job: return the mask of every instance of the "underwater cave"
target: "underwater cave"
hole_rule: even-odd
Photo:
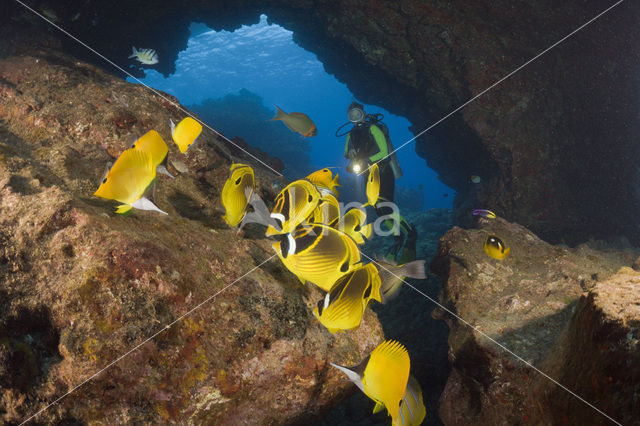
[[[639,232],[636,215],[640,205],[639,90],[640,57],[635,53],[640,8],[629,1],[607,5],[594,0],[558,2],[342,0],[338,1],[140,2],[114,7],[103,1],[8,1],[0,46],[0,187],[3,233],[0,293],[21,309],[40,299],[62,337],[54,366],[38,365],[40,387],[0,389],[0,414],[6,422],[23,421],[43,409],[41,421],[69,418],[85,424],[93,421],[240,424],[250,418],[258,424],[389,424],[386,411],[371,415],[373,402],[328,366],[331,359],[354,366],[385,338],[401,341],[411,356],[411,372],[421,385],[427,412],[424,424],[553,423],[561,421],[606,423],[633,419],[633,382],[640,369],[637,331],[617,318],[633,303],[640,295]],[[335,137],[353,99],[363,103],[367,113],[382,113],[405,175],[396,182],[396,204],[417,230],[416,258],[426,260],[430,273],[425,280],[411,280],[396,299],[368,310],[358,332],[329,334],[310,312],[322,292],[299,283],[281,264],[260,268],[272,253],[271,241],[251,227],[242,236],[225,225],[220,199],[231,161],[252,163],[256,172],[256,191],[270,203],[284,184],[324,167],[337,166],[344,198],[366,200],[364,183],[346,170],[344,136]],[[174,99],[224,136],[205,130],[195,148],[181,154],[171,143],[167,165],[177,178],[157,177],[155,201],[170,213],[160,220],[146,212],[121,217],[110,212],[108,203],[90,197],[102,168],[144,132],[154,128],[170,142],[169,118],[184,115],[172,104]],[[305,138],[270,120],[275,106],[310,115],[318,129],[315,137]],[[82,395],[70,395],[51,409],[41,401],[51,402],[135,346],[129,358],[113,364],[112,375],[89,380]],[[159,62],[142,66],[129,57],[132,47],[155,49]],[[392,250],[392,239],[373,238],[361,250],[369,257]],[[542,370],[588,401],[587,405],[547,380]],[[253,160],[282,165],[283,180]],[[571,379],[582,364],[593,381]],[[475,209],[489,209],[495,216],[477,217]],[[499,240],[500,258],[487,244]],[[154,95],[138,82],[162,92]],[[254,416],[255,404],[267,411]]]

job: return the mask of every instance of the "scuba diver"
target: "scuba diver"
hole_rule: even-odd
[[[383,114],[366,114],[362,105],[353,101],[346,110],[349,122],[337,129],[335,136],[340,137],[346,135],[344,155],[349,161],[347,171],[358,174],[365,170],[364,175],[366,181],[369,173],[368,168],[377,161],[380,172],[380,187],[379,196],[389,202],[394,202],[395,180],[401,177],[402,173],[397,158],[393,152],[387,126],[382,122]],[[401,232],[395,236],[394,244],[387,256],[400,265],[415,260],[417,233],[415,227],[408,222],[399,214],[399,225]],[[374,208],[379,217],[389,215],[394,212],[392,208],[378,202]],[[394,225],[392,219],[387,219],[383,223],[388,230],[392,230]],[[338,134],[341,129],[350,123],[354,126],[347,132]]]

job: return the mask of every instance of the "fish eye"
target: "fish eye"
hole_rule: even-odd
[[[349,267],[349,263],[350,262],[346,261],[341,265],[340,270],[342,272],[347,272],[347,271]]]
[[[136,147],[134,143],[131,147],[133,149]]]
[[[103,184],[107,182],[107,178],[105,177],[102,182]]]
[[[354,231],[359,232],[361,230],[361,226],[359,224],[354,227]]]
[[[312,202],[313,198],[314,197],[310,194],[309,193],[308,200],[309,203]]]
[[[319,300],[317,305],[318,311],[318,315],[321,316],[323,311],[324,305],[324,298],[320,300]]]
[[[242,178],[240,177],[235,181],[235,185],[239,185],[241,181]]]
[[[369,283],[363,295],[364,300],[365,299],[369,297],[371,293],[372,287],[371,283]]]
[[[327,173],[329,170],[327,169],[323,169],[323,172]]]

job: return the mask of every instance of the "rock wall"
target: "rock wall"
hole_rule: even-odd
[[[274,254],[269,241],[248,229],[244,239],[223,223],[219,197],[230,163],[224,142],[207,129],[186,155],[180,154],[170,137],[169,118],[177,122],[183,115],[170,101],[63,53],[55,39],[37,36],[27,30],[4,37],[0,55],[0,416],[4,424],[20,423],[86,380],[90,381],[35,418],[38,423],[147,424],[185,423],[194,424],[282,424],[318,417],[353,387],[328,365],[329,360],[345,364],[355,364],[384,338],[376,315],[369,311],[362,326],[353,333],[330,335],[312,316],[310,309],[322,295],[311,287],[304,288],[275,258],[258,268]],[[170,215],[135,211],[128,217],[113,214],[115,203],[93,197],[106,164],[149,129],[157,129],[170,146],[169,169],[177,178],[158,177],[154,201]],[[253,162],[260,192],[269,200],[275,174]],[[235,161],[251,162],[251,158],[237,155]],[[121,360],[119,356],[142,344]]]
[[[583,245],[575,249],[548,245],[522,226],[499,219],[479,219],[480,229],[466,230],[455,227],[440,240],[438,256],[431,262],[431,270],[446,278],[439,301],[459,318],[439,308],[433,314],[449,324],[449,354],[452,370],[441,398],[439,412],[444,424],[546,424],[571,423],[605,424],[609,421],[490,340],[487,336],[552,377],[618,421],[634,418],[634,410],[638,354],[632,331],[638,314],[633,293],[638,277],[614,275],[621,266],[631,264],[637,256],[637,251]],[[512,251],[504,262],[490,258],[483,252],[483,242],[489,234],[498,235]]]
[[[466,224],[468,210],[479,206],[493,209],[506,218],[526,226],[548,241],[575,244],[596,238],[625,235],[637,243],[640,239],[633,212],[640,208],[640,194],[636,189],[640,152],[635,137],[639,132],[637,117],[640,111],[635,97],[640,60],[631,41],[640,37],[640,8],[635,2],[625,2],[418,139],[415,149],[439,175],[442,181],[457,190],[456,221]],[[55,6],[60,24],[126,69],[131,45],[155,46],[162,60],[155,68],[166,75],[172,72],[178,51],[186,46],[189,22],[200,21],[215,29],[231,30],[257,21],[260,13],[266,13],[272,21],[294,31],[294,38],[301,46],[316,53],[328,71],[347,84],[360,100],[382,105],[395,114],[406,116],[413,123],[412,131],[419,132],[487,88],[603,11],[609,5],[595,0],[562,2],[489,0],[436,2],[417,0],[308,0],[303,2],[246,0],[231,3],[194,0],[187,2],[135,2],[118,11],[103,2],[85,2],[78,0]],[[67,38],[63,44],[77,56],[106,66],[102,60]],[[14,5],[8,15],[32,26],[33,16]],[[480,186],[471,185],[468,177],[474,174],[484,178]],[[36,31],[49,31],[48,27],[37,25]],[[37,8],[41,1],[29,2]]]

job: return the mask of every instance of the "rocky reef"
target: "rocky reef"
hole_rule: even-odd
[[[479,219],[480,229],[466,230],[455,227],[441,238],[437,257],[431,262],[431,270],[446,278],[439,300],[446,309],[438,308],[433,314],[449,324],[449,357],[452,369],[440,401],[439,415],[446,424],[560,424],[610,424],[609,420],[524,362],[531,364],[617,421],[630,425],[637,420],[637,380],[640,369],[637,329],[640,312],[638,308],[638,273],[628,268],[638,256],[638,250],[607,247],[600,244],[582,245],[574,249],[548,245],[524,227],[500,219]],[[483,243],[489,234],[499,236],[512,251],[503,262],[490,258],[483,252]]]
[[[156,424],[176,422],[191,424],[283,424],[319,416],[353,387],[328,365],[328,360],[354,365],[384,338],[376,315],[369,311],[362,326],[353,333],[331,335],[312,317],[310,308],[322,295],[310,286],[304,288],[273,256],[270,242],[248,229],[243,239],[225,225],[218,199],[229,168],[231,145],[207,129],[184,156],[171,141],[168,119],[179,120],[183,115],[169,95],[151,92],[65,54],[56,39],[26,32],[8,34],[0,49],[0,415],[4,424],[16,424],[39,412],[34,421],[45,424]],[[115,203],[92,197],[106,164],[149,129],[157,129],[170,146],[168,168],[177,178],[158,177],[154,200],[168,215],[136,211],[127,217],[113,214]],[[234,160],[253,164],[262,197],[273,198],[272,183],[278,176],[246,155],[232,155]]]
[[[640,130],[636,117],[640,111],[635,95],[640,60],[629,40],[640,38],[640,6],[625,1],[509,78],[502,79],[611,6],[595,0],[558,2],[547,0],[531,2],[498,0],[427,2],[420,0],[309,0],[304,2],[243,0],[231,3],[195,0],[183,2],[141,1],[113,9],[108,2],[75,0],[55,4],[56,19],[63,27],[126,69],[132,45],[154,46],[163,60],[155,68],[166,75],[173,71],[178,52],[186,47],[189,23],[199,21],[216,30],[229,30],[257,22],[261,13],[267,14],[270,20],[294,32],[294,41],[318,55],[327,70],[347,85],[360,101],[381,105],[394,114],[408,117],[416,134],[500,80],[500,84],[419,138],[414,148],[439,175],[441,180],[456,191],[455,218],[462,225],[470,208],[491,208],[509,220],[523,224],[547,241],[575,245],[589,239],[625,235],[638,244],[640,237],[634,214],[640,207],[640,194],[637,189],[640,149],[635,139]],[[51,31],[49,26],[15,3],[4,16],[41,33]],[[104,65],[101,59],[67,37],[63,46],[77,57]],[[469,175],[481,175],[483,184],[474,187],[469,181]],[[38,10],[50,5],[40,0],[26,2]]]

